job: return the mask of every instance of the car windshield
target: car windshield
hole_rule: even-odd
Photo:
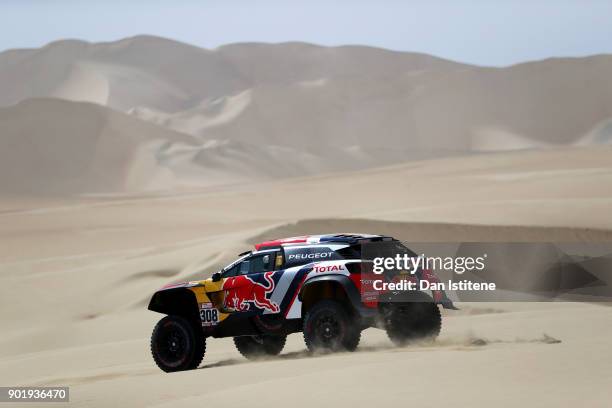
[[[222,273],[227,271],[233,267],[237,264],[241,262],[245,259],[251,255],[249,254],[247,254],[235,260],[231,263],[222,269],[220,272],[222,272]]]

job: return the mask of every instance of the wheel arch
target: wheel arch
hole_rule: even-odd
[[[195,318],[199,320],[198,304],[195,294],[190,290],[186,288],[171,288],[173,289],[160,290],[153,295],[149,303],[148,308],[149,310],[169,315],[177,315],[190,318]]]
[[[346,305],[349,312],[358,313],[362,308],[361,303],[360,294],[352,281],[345,275],[325,275],[308,279],[302,286],[298,294],[298,298],[302,304],[302,315],[303,317],[310,307],[320,300],[327,299],[339,301]]]

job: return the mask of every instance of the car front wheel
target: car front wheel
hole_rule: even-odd
[[[154,360],[160,369],[166,372],[172,372],[193,369],[198,367],[202,360],[205,353],[206,343],[201,329],[195,321],[188,320],[184,317],[175,315],[170,315],[161,319],[154,328],[151,338],[151,350]]]

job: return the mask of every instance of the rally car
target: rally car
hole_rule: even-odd
[[[357,348],[362,330],[369,327],[378,327],[386,330],[390,339],[397,344],[403,344],[414,339],[437,336],[441,328],[440,305],[452,308],[452,303],[443,292],[383,293],[372,291],[367,266],[369,261],[362,256],[363,245],[375,243],[389,245],[396,251],[413,253],[397,240],[387,236],[360,234],[331,234],[315,236],[304,236],[268,241],[255,245],[255,250],[240,254],[239,258],[206,280],[167,285],[155,293],[147,309],[167,315],[156,324],[151,337],[151,352],[156,363],[163,371],[170,372],[196,368],[202,362],[208,337],[232,337],[239,352],[248,359],[277,355],[282,351],[288,333],[302,332],[308,350],[352,351]],[[437,281],[436,277],[431,271],[419,271],[410,278]]]

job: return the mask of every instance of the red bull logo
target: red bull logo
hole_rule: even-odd
[[[277,313],[281,310],[278,305],[268,299],[268,295],[274,291],[275,283],[272,277],[273,271],[262,274],[266,284],[259,283],[253,280],[248,276],[244,275],[228,278],[225,281],[222,288],[225,292],[224,308],[237,311],[246,311],[251,310],[249,306],[253,305],[257,308],[267,310],[273,313]]]

